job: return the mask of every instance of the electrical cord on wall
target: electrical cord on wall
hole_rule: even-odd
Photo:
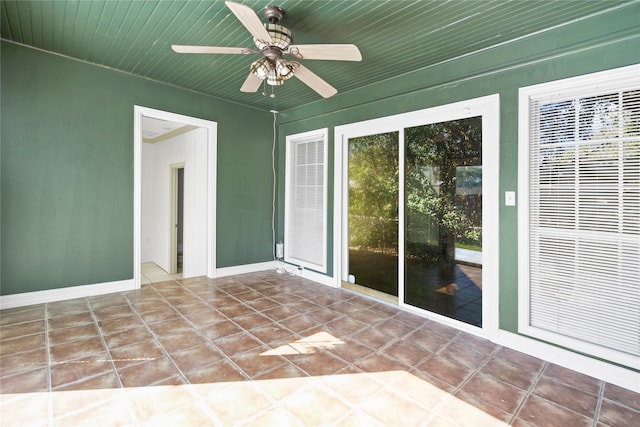
[[[273,120],[272,129],[273,133],[272,148],[272,170],[273,178],[272,201],[272,251],[273,259],[276,264],[276,271],[279,273],[287,273],[291,275],[299,274],[303,271],[302,267],[295,267],[290,269],[286,269],[286,265],[281,257],[277,254],[276,231],[276,227],[275,223],[276,219],[276,202],[277,180],[277,175],[275,159],[275,154],[277,135],[277,117],[278,111],[274,110],[270,110],[273,116]]]
[[[273,260],[276,261],[276,240],[275,224],[276,202],[276,193],[277,185],[276,178],[277,180],[276,172],[275,159],[276,137],[276,131],[277,115],[278,111],[274,110],[270,110],[273,116],[273,120],[272,129],[273,133],[272,148],[272,177],[273,181],[272,198],[272,250]]]

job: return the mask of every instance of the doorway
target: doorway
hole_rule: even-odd
[[[184,244],[184,174],[185,172],[184,163],[170,165],[171,171],[171,206],[172,218],[170,226],[171,239],[170,252],[171,261],[169,274],[173,275],[179,275],[183,272],[184,250],[183,252]]]
[[[334,204],[338,218],[335,239],[339,243],[334,252],[339,271],[336,285],[350,288],[480,335],[488,336],[497,333],[497,315],[498,185],[499,97],[495,95],[438,107],[344,126],[336,127],[336,180],[339,190]]]
[[[147,118],[176,123],[188,129],[191,138],[195,141],[192,149],[188,150],[192,158],[191,167],[188,160],[184,162],[184,170],[188,171],[183,176],[182,192],[183,204],[183,242],[182,246],[183,260],[182,268],[187,277],[205,275],[210,278],[215,276],[215,210],[217,124],[214,122],[148,108],[135,106],[134,111],[134,275],[135,288],[139,288],[142,282],[141,265],[143,261],[142,246],[149,244],[143,236],[143,224],[142,220],[143,190],[143,155],[144,129],[143,122]],[[168,165],[175,162],[167,163],[166,172],[157,174],[153,184],[166,189],[166,219],[158,219],[163,230],[152,235],[164,240],[165,250],[159,258],[164,259],[162,268],[168,272],[172,269],[171,264],[177,268],[178,250],[178,238],[176,232],[175,251],[171,250],[172,230],[177,222],[177,210],[175,212],[176,218],[172,218],[169,199],[172,176]],[[176,263],[171,262],[172,253],[175,253]],[[194,221],[189,219],[189,215],[194,215],[198,218]],[[198,191],[192,191],[195,185]],[[149,189],[145,183],[144,189]],[[189,253],[196,254],[189,257]]]

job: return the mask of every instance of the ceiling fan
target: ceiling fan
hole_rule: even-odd
[[[249,73],[241,88],[241,92],[256,92],[261,85],[268,84],[274,86],[282,85],[286,80],[294,76],[325,98],[335,95],[337,90],[295,59],[354,61],[359,61],[363,58],[358,48],[352,44],[317,44],[293,45],[293,33],[287,28],[279,24],[284,14],[283,10],[276,6],[267,6],[264,10],[264,14],[269,23],[263,23],[259,17],[250,7],[226,0],[225,4],[252,35],[256,49],[231,47],[171,45],[174,52],[181,53],[212,54],[243,54],[260,53],[264,56],[251,64]],[[286,54],[296,58],[292,60],[287,59]],[[272,91],[271,97],[275,96]]]

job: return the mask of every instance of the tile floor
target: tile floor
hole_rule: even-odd
[[[140,290],[4,310],[0,312],[0,426],[96,426],[100,425],[177,426],[407,426],[640,426],[640,395],[621,388],[514,351],[348,291],[329,288],[298,277],[266,272],[210,280],[203,278],[170,281],[145,285]]]
[[[168,273],[163,269],[154,263],[153,262],[141,263],[141,285],[166,281],[170,281],[182,279],[182,273],[180,268],[178,274],[172,275]]]

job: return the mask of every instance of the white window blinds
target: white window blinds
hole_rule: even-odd
[[[285,211],[285,261],[321,272],[326,272],[327,222],[327,159],[328,155],[327,128],[322,130],[304,133],[287,137],[286,160],[287,168],[286,172]]]
[[[521,109],[525,96],[528,126],[525,136],[528,173],[527,203],[528,241],[523,255],[527,257],[525,276],[526,285],[521,296],[525,301],[521,306],[520,328],[522,332],[622,364],[638,367],[640,352],[640,69],[623,76],[598,73],[597,77],[577,79],[521,90]]]

